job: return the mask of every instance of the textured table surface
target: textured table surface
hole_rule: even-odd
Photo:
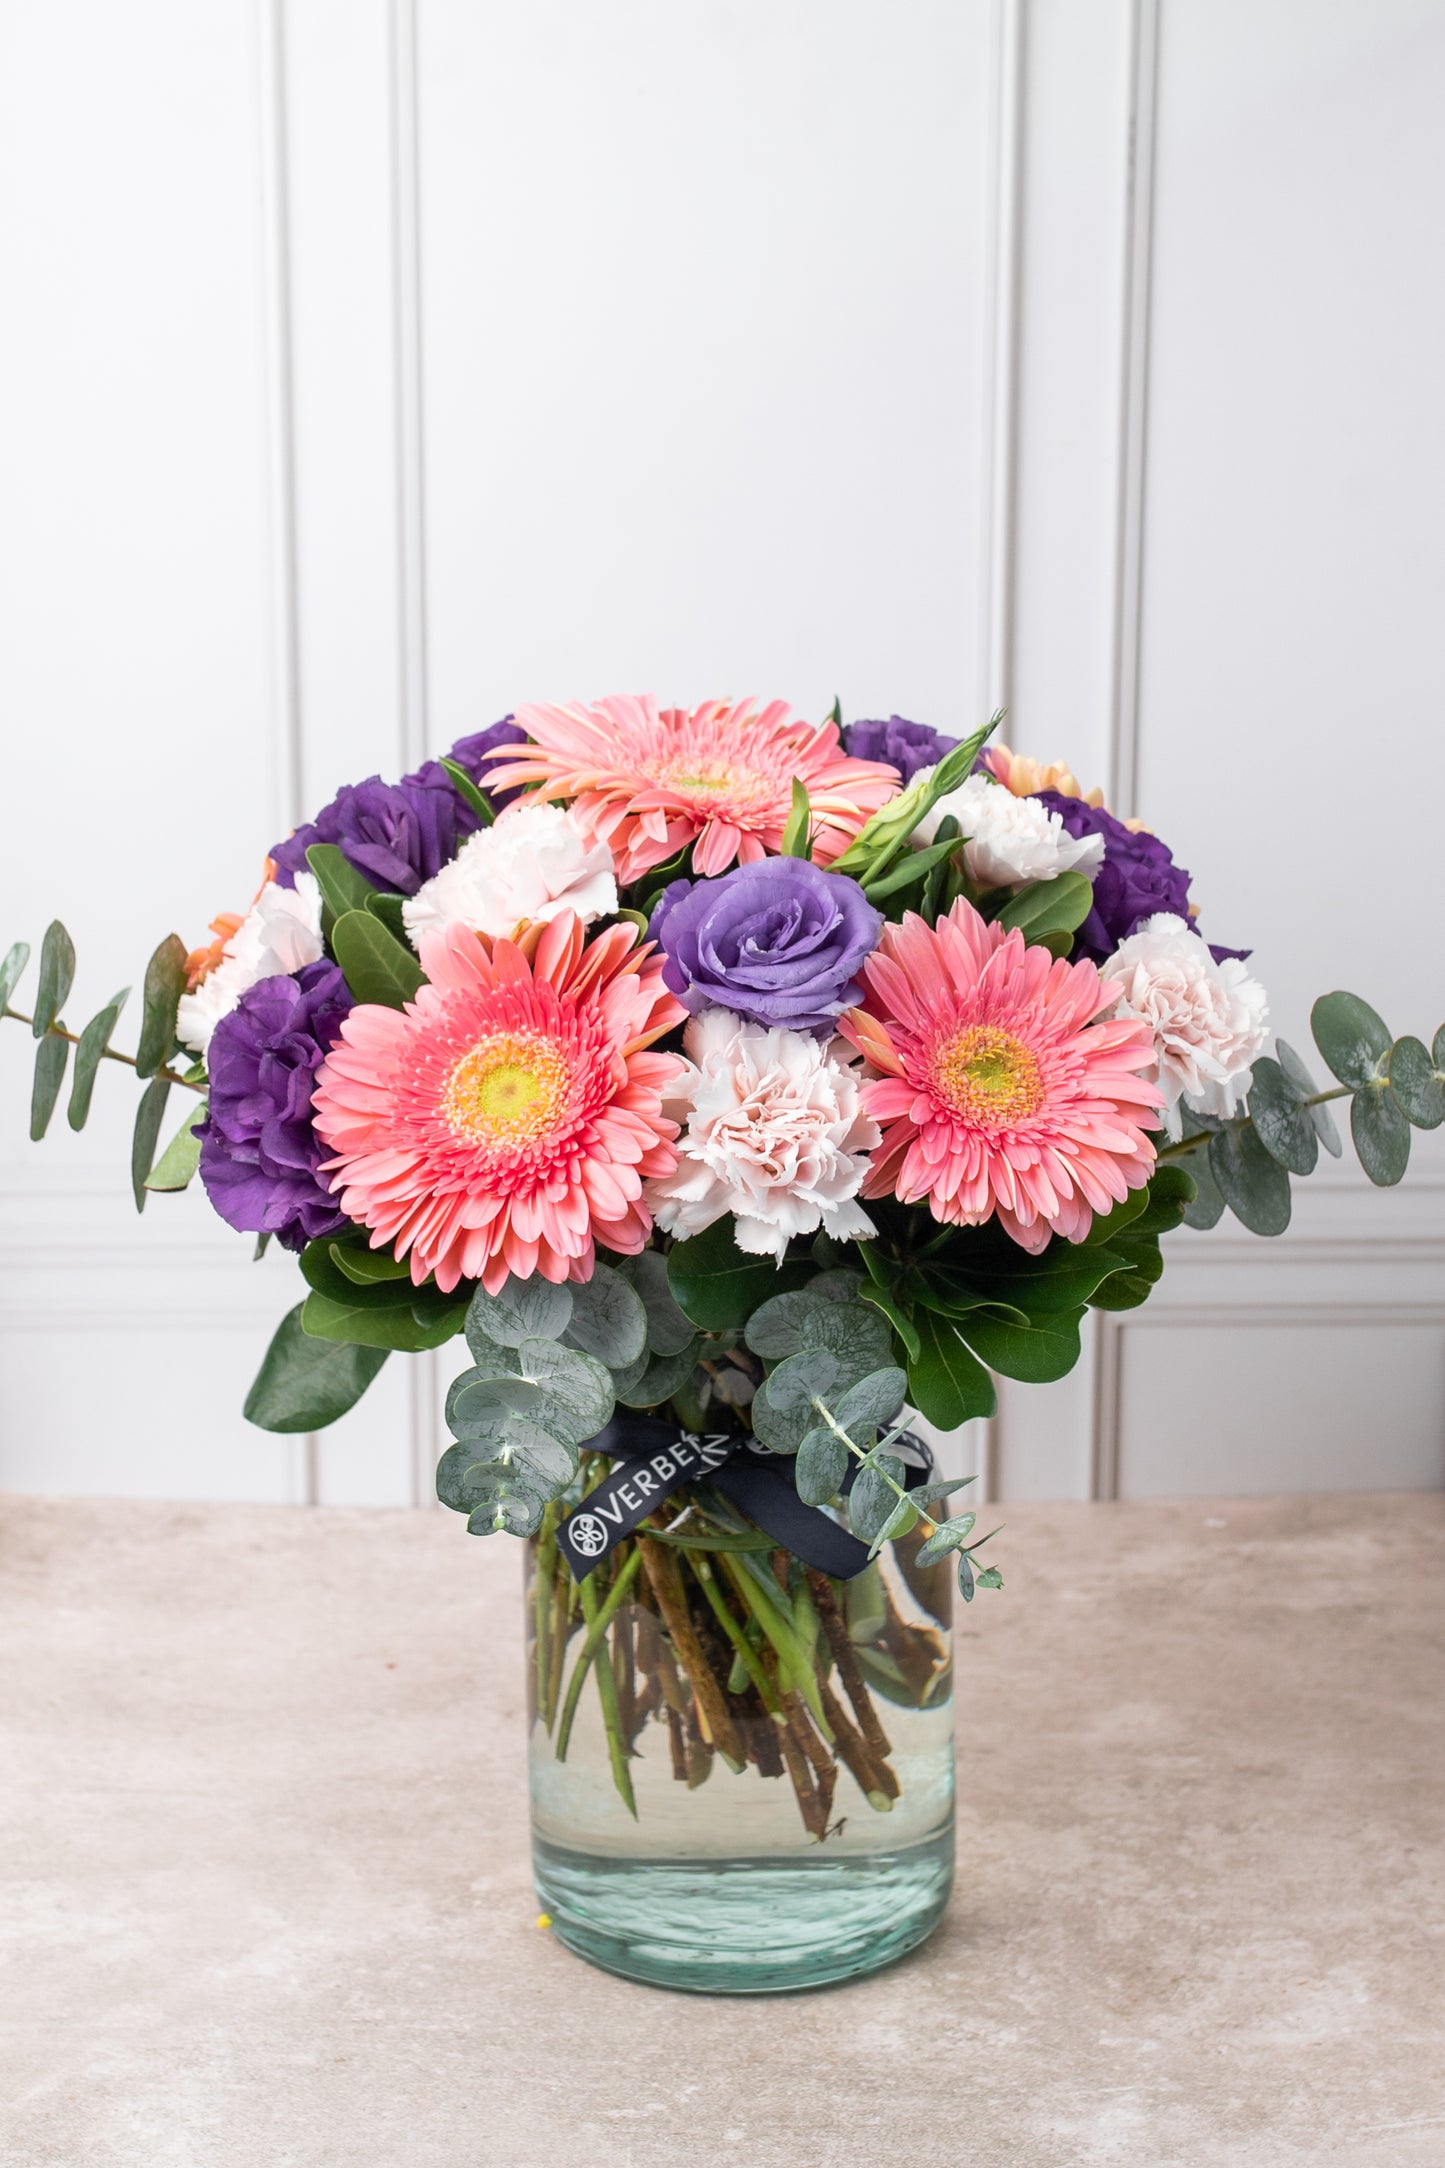
[[[1445,1498],[1418,1497],[1008,1508],[1004,1594],[976,1602],[960,1628],[960,1880],[949,1918],[928,1947],[889,1973],[819,1994],[753,2003],[669,1996],[591,1972],[537,1927],[527,1868],[516,1548],[467,1540],[452,1515],[0,1500],[0,1850],[6,1971],[0,2009],[0,2158],[8,2168],[553,2168],[991,2163],[1043,2168],[1426,2168],[1445,2163]]]

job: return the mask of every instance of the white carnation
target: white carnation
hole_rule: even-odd
[[[912,833],[915,844],[931,844],[945,816],[957,818],[964,839],[964,859],[971,878],[982,888],[1017,886],[1054,876],[1066,870],[1080,870],[1091,876],[1104,857],[1104,838],[1098,834],[1076,839],[1066,831],[1061,816],[1034,797],[1018,796],[985,775],[975,774],[932,806]]]
[[[236,1006],[244,991],[269,976],[293,973],[324,956],[321,928],[322,899],[314,874],[298,872],[293,889],[267,882],[243,922],[225,946],[222,959],[193,992],[181,996],[176,1029],[182,1042],[204,1056],[217,1023]]]
[[[1265,989],[1236,958],[1216,963],[1206,943],[1177,914],[1159,913],[1146,920],[1102,968],[1103,977],[1120,982],[1123,990],[1114,1014],[1145,1019],[1154,1034],[1159,1088],[1166,1096],[1166,1125],[1172,1138],[1181,1134],[1181,1105],[1220,1119],[1231,1119],[1251,1087],[1253,1062],[1267,1043],[1268,1006]]]
[[[684,1042],[690,1065],[665,1111],[684,1125],[675,1172],[648,1185],[647,1196],[659,1227],[682,1238],[696,1235],[727,1213],[735,1214],[738,1247],[782,1261],[790,1237],[822,1231],[840,1239],[874,1235],[875,1227],[855,1200],[881,1131],[861,1110],[861,1070],[811,1035],[757,1025],[723,1009],[706,1010],[687,1026]]]
[[[494,825],[477,830],[464,843],[457,857],[403,904],[403,920],[414,947],[423,933],[459,923],[488,936],[508,935],[522,921],[549,921],[569,909],[585,924],[618,910],[618,898],[613,857],[606,843],[586,833],[570,811],[551,805],[517,805],[503,814]]]

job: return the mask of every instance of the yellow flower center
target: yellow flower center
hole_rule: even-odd
[[[1029,1047],[999,1027],[977,1024],[938,1044],[930,1065],[930,1082],[947,1106],[970,1121],[988,1127],[1006,1127],[1029,1117],[1042,1105],[1046,1092],[1037,1059]]]
[[[713,801],[724,799],[729,813],[766,810],[775,806],[791,786],[774,775],[730,759],[710,760],[695,748],[646,765],[645,771],[655,786],[681,796]]]
[[[475,1043],[454,1066],[442,1099],[443,1111],[453,1130],[475,1142],[487,1144],[527,1143],[553,1128],[566,1095],[567,1065],[559,1048],[543,1035],[524,1031],[492,1033]]]

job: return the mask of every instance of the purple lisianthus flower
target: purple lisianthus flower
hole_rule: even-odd
[[[306,850],[315,843],[335,843],[356,871],[382,891],[412,895],[456,856],[461,843],[479,826],[477,815],[462,798],[440,761],[432,761],[394,785],[376,776],[343,788],[318,816],[271,849],[278,884],[292,888],[297,872],[306,869]],[[497,746],[523,738],[509,718],[457,742],[448,756],[475,777]],[[492,802],[500,808],[515,792],[492,793]]]
[[[318,1169],[329,1153],[312,1126],[311,1109],[315,1076],[353,1003],[340,968],[325,960],[256,982],[216,1027],[206,1056],[210,1079],[209,1113],[196,1132],[201,1140],[199,1173],[213,1207],[228,1224],[240,1231],[274,1234],[282,1246],[293,1251],[348,1224]]]
[[[1189,873],[1175,863],[1166,845],[1147,831],[1133,831],[1107,810],[1051,789],[1034,794],[1050,811],[1058,814],[1067,833],[1075,838],[1100,834],[1105,842],[1105,856],[1093,877],[1093,908],[1075,935],[1074,954],[1102,963],[1147,918],[1163,911],[1189,920]]]
[[[648,930],[664,951],[664,983],[693,1014],[710,1007],[725,1008],[765,1026],[817,1032],[830,1031],[840,1011],[861,997],[854,975],[877,944],[883,920],[854,880],[791,857],[769,857],[711,879],[673,882],[660,894]]]
[[[890,763],[899,771],[902,783],[905,787],[921,769],[935,765],[961,741],[956,737],[943,736],[928,726],[915,723],[895,715],[885,720],[860,720],[844,728],[840,737],[845,752],[854,758]]]

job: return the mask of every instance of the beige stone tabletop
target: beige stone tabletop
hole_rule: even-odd
[[[1003,1594],[977,1600],[960,1625],[960,1876],[950,1915],[929,1946],[886,1974],[812,1995],[744,2002],[668,1995],[591,1971],[538,1927],[527,1865],[517,1547],[470,1540],[447,1514],[0,1499],[1,1850],[0,2161],[13,2168],[704,2168],[870,2168],[985,2163],[1024,2168],[1442,2168],[1445,2146],[1445,1497],[1009,1507]]]

